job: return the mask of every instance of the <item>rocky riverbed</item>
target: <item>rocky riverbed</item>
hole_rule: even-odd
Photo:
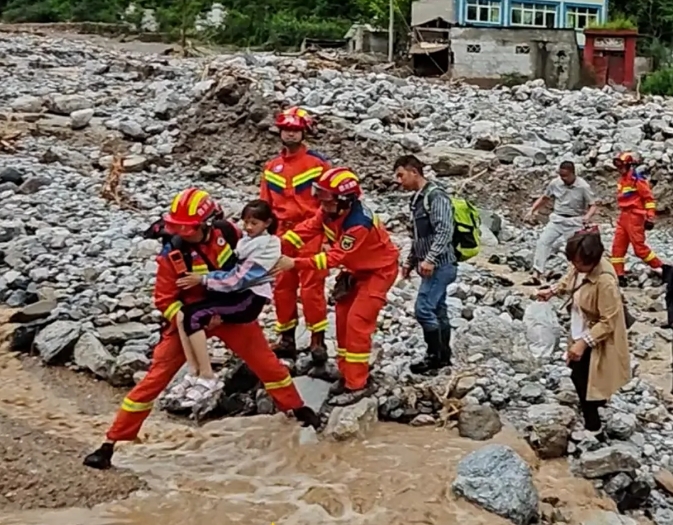
[[[550,90],[538,81],[514,88],[488,90],[341,67],[338,61],[247,54],[186,60],[118,52],[79,41],[12,34],[0,38],[0,190],[0,301],[19,310],[12,342],[15,351],[35,350],[47,364],[65,365],[103,379],[116,386],[131,386],[148,369],[161,318],[150,301],[159,244],[141,234],[166,208],[174,194],[188,185],[202,186],[220,200],[233,218],[255,193],[261,164],[279,148],[270,120],[281,103],[298,103],[317,115],[319,126],[311,144],[363,175],[369,203],[388,225],[400,247],[407,248],[405,197],[396,191],[389,175],[394,157],[404,152],[417,152],[450,189],[466,191],[484,210],[484,254],[460,269],[458,282],[450,287],[448,303],[453,323],[454,372],[429,379],[410,374],[409,365],[423,356],[422,336],[412,316],[418,278],[396,285],[380,318],[373,369],[380,386],[375,398],[332,416],[327,430],[339,440],[362,432],[376,418],[420,425],[456,425],[462,436],[486,441],[508,423],[516,427],[544,459],[568,455],[576,472],[613,497],[624,512],[644,509],[658,525],[673,524],[673,425],[664,395],[641,374],[656,353],[670,352],[672,332],[660,328],[664,290],[639,262],[633,263],[628,300],[639,322],[631,332],[634,378],[604,409],[609,439],[604,443],[585,437],[578,422],[576,397],[564,362],[565,320],[555,299],[547,311],[540,310],[521,283],[530,266],[538,228],[523,227],[518,220],[562,159],[572,159],[609,205],[615,180],[608,165],[614,151],[635,147],[651,167],[662,214],[673,204],[669,171],[673,154],[673,110],[666,99],[637,100],[607,88],[566,92]],[[228,384],[222,400],[194,411],[192,417],[263,413],[274,409],[237,360],[216,344],[212,354]],[[491,499],[487,485],[463,481],[476,476],[489,455],[468,462],[455,489],[477,503]],[[529,494],[517,509],[490,509],[523,524],[531,520],[538,500]],[[653,247],[665,260],[673,259],[670,233],[662,226],[649,236]],[[499,448],[484,451],[506,465],[517,462]],[[613,233],[608,204],[602,229],[608,247]],[[310,368],[306,357],[289,364],[298,377]],[[559,252],[549,265],[558,276],[566,266]],[[271,338],[272,311],[268,310],[261,318]],[[540,331],[537,319],[548,317],[554,329]],[[334,376],[333,365],[321,373],[326,380]],[[334,340],[333,321],[327,338]]]

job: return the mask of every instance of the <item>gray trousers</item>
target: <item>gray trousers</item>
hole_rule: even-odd
[[[541,274],[544,273],[545,265],[551,254],[556,243],[565,243],[569,238],[583,227],[582,217],[565,217],[552,213],[537,243],[534,258],[533,269]]]

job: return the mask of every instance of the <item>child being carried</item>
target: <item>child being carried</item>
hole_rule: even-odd
[[[224,387],[213,372],[207,348],[206,327],[221,323],[240,324],[253,322],[258,318],[263,308],[272,298],[272,283],[274,279],[269,273],[281,256],[281,241],[274,234],[277,228],[277,221],[268,203],[263,200],[253,200],[243,208],[244,235],[237,244],[236,252],[238,259],[237,265],[230,271],[214,271],[204,275],[190,273],[177,280],[177,285],[185,289],[204,284],[207,290],[206,300],[184,306],[177,316],[177,326],[189,369],[183,380],[167,393],[169,398],[184,398],[183,407],[190,407],[220,390]]]

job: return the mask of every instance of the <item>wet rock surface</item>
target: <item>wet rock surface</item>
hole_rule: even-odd
[[[640,323],[630,332],[634,379],[602,409],[606,440],[589,439],[582,431],[576,396],[564,360],[568,318],[556,298],[549,303],[557,318],[549,332],[540,328],[530,292],[517,284],[530,267],[539,227],[523,227],[518,220],[563,159],[573,160],[611,212],[615,176],[608,164],[617,149],[637,147],[651,171],[660,210],[665,213],[673,202],[670,173],[673,150],[667,124],[673,117],[670,101],[654,97],[642,104],[609,88],[564,92],[548,89],[537,80],[522,86],[485,91],[466,85],[444,85],[414,78],[402,79],[382,72],[315,68],[309,59],[253,53],[185,60],[112,51],[82,42],[18,35],[0,41],[0,50],[13,67],[0,69],[0,113],[7,112],[21,133],[16,153],[0,155],[0,301],[25,310],[11,343],[14,350],[39,353],[47,364],[67,364],[120,386],[131,386],[149,366],[162,320],[151,299],[159,243],[141,236],[181,189],[192,183],[210,191],[235,219],[247,200],[256,197],[261,163],[278,152],[278,140],[271,119],[280,102],[303,104],[317,117],[318,127],[310,143],[338,163],[352,165],[363,177],[367,203],[380,215],[403,251],[407,251],[407,196],[391,190],[389,171],[397,154],[417,150],[448,189],[458,189],[477,165],[488,172],[464,186],[467,193],[482,207],[488,248],[481,259],[459,264],[459,280],[447,289],[455,366],[433,378],[413,375],[408,366],[425,356],[422,335],[412,313],[419,277],[397,282],[379,319],[380,330],[374,335],[376,402],[365,404],[372,419],[424,425],[459,425],[475,439],[484,439],[501,424],[515,425],[544,459],[569,455],[578,468],[630,512],[637,502],[662,524],[673,511],[673,496],[654,481],[655,474],[673,466],[673,425],[663,395],[639,373],[639,368],[663,343],[670,352],[671,331],[659,328],[665,290],[641,263],[629,257],[627,298]],[[189,413],[162,402],[164,409],[195,418],[273,412],[257,379],[216,340],[211,349],[216,369],[226,383],[221,397]],[[121,206],[100,196],[114,159],[122,158]],[[664,222],[648,235],[652,248],[665,260],[673,259],[673,243]],[[335,380],[334,313],[330,307],[328,337],[331,359],[323,378]],[[473,414],[490,414],[489,432],[466,429]],[[567,266],[559,245],[548,264],[551,274],[558,277]],[[288,365],[294,375],[305,375],[312,368],[306,354]],[[269,308],[260,318],[271,340],[274,314]],[[302,321],[297,333],[299,347],[307,346],[309,335]],[[607,221],[600,228],[608,247],[615,230]],[[53,67],[38,67],[25,57],[34,55]],[[488,142],[498,146],[489,153],[472,147]],[[92,56],[106,67],[87,67]],[[323,402],[325,423],[332,416]]]

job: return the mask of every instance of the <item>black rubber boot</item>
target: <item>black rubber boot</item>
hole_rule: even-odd
[[[450,344],[451,332],[451,327],[448,325],[442,327],[440,331],[441,341],[441,348],[439,356],[439,363],[440,367],[451,366],[451,362],[452,352]]]
[[[315,366],[320,366],[325,364],[328,360],[328,356],[327,349],[325,343],[325,332],[314,332],[311,336],[311,342],[309,348],[310,354],[311,352],[312,361]]]
[[[424,337],[427,347],[427,353],[425,359],[419,363],[411,365],[410,368],[411,372],[415,374],[425,374],[436,370],[441,367],[440,356],[443,350],[442,345],[442,339],[440,330],[424,330]]]
[[[371,377],[369,377],[367,382],[364,387],[356,390],[346,388],[344,383],[343,389],[339,394],[335,393],[328,401],[329,404],[333,406],[345,406],[354,404],[363,399],[371,396],[376,393],[377,387]],[[331,389],[330,390],[330,394],[332,394]]]
[[[342,378],[340,378],[330,386],[328,393],[330,397],[341,395],[345,392],[345,380]]]
[[[306,427],[310,426],[317,430],[321,425],[321,420],[319,415],[315,413],[313,409],[307,406],[300,407],[302,408],[294,410],[294,414],[297,420],[302,423],[302,427]]]
[[[297,359],[297,351],[295,337],[295,330],[290,330],[282,333],[278,342],[271,347],[278,358]]]
[[[114,443],[104,443],[95,451],[85,457],[83,464],[88,467],[100,470],[105,470],[111,468],[111,461],[114,451]]]

